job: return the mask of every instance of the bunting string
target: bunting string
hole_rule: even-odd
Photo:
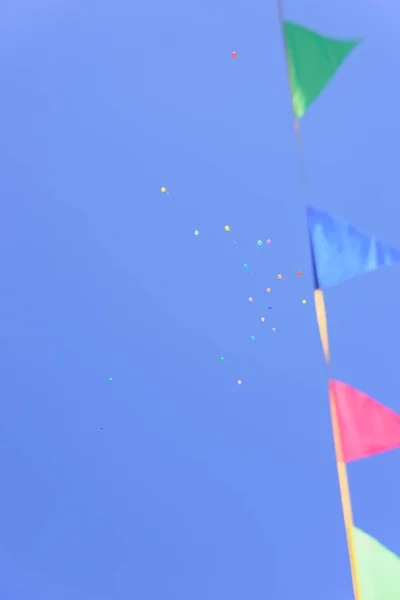
[[[306,211],[314,281],[314,295],[317,321],[325,360],[329,385],[329,401],[339,484],[355,600],[400,600],[400,558],[368,534],[354,526],[346,466],[347,463],[400,447],[400,415],[349,384],[331,378],[328,326],[324,301],[324,290],[384,266],[390,266],[400,262],[400,251],[370,235],[361,232],[351,225],[338,218],[307,205]],[[325,37],[309,29],[284,20],[282,0],[277,1],[287,74],[292,103],[293,119],[303,201],[307,204],[307,183],[300,132],[299,120],[333,77],[341,63],[360,41],[354,40],[342,40]]]
[[[351,500],[347,474],[346,464],[343,460],[343,455],[341,445],[341,437],[336,410],[334,391],[332,387],[329,392],[331,419],[341,499],[351,572],[354,595],[355,600],[361,600],[356,561],[354,549],[353,534],[354,526],[353,521]],[[297,117],[293,101],[294,95],[292,84],[288,54],[285,37],[284,23],[283,0],[277,0],[277,4],[287,75],[293,115],[293,122],[300,175],[301,192],[304,206],[308,205],[307,179],[304,161],[299,119]],[[326,364],[328,383],[330,380],[330,357],[327,322],[323,292],[319,288],[315,271],[315,288],[314,297],[319,331]],[[312,248],[310,242],[310,251],[312,255]]]

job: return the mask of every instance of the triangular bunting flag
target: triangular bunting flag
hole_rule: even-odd
[[[359,529],[353,526],[353,537],[357,569],[361,600],[400,600],[400,558],[382,545],[376,540]]]
[[[307,109],[320,93],[332,77],[345,58],[361,40],[345,41],[337,40],[319,35],[313,31],[290,22],[284,21],[283,26],[292,95],[293,107],[296,119],[301,118]]]
[[[341,283],[355,277],[375,270],[383,266],[390,266],[400,261],[400,251],[378,241],[375,237],[363,234],[342,220],[308,206],[307,211],[307,217],[313,255],[313,259],[316,282],[316,287],[322,289]]]
[[[330,380],[330,389],[334,396],[341,437],[343,461],[348,462],[363,458],[400,447],[400,416],[390,409],[384,406],[364,393],[340,381]]]

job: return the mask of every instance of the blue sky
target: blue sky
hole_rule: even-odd
[[[130,2],[14,0],[0,9],[1,138],[0,142],[2,214],[0,240],[2,260],[1,428],[0,596],[6,600],[175,600],[264,599],[351,600],[352,594],[328,409],[327,382],[314,313],[308,242],[277,13],[274,3],[216,0]],[[286,1],[285,17],[333,36],[366,38],[301,122],[310,203],[342,217],[393,245],[399,245],[398,82],[400,15],[393,2]],[[334,376],[364,391],[400,412],[396,383],[398,363],[400,268],[391,268],[343,284],[326,295]],[[400,554],[397,484],[400,454],[394,452],[349,465],[355,523]],[[258,248],[255,242],[269,238],[273,244]],[[265,287],[272,287],[270,311]]]

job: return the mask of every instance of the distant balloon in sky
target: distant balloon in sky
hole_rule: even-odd
[[[269,239],[267,239],[266,242],[266,244],[270,245],[271,244],[271,240]]]
[[[195,236],[198,236],[199,235],[199,231],[197,230],[195,230],[194,233]]]
[[[251,298],[250,296],[248,299],[249,302],[252,302],[253,300],[252,296]]]
[[[305,299],[303,299],[302,302],[304,304],[306,304],[307,300]]]
[[[272,292],[271,291],[271,288],[267,288],[266,291],[268,293]]]
[[[103,426],[100,426],[100,430],[103,430]]]
[[[111,376],[109,379],[109,382],[112,382],[113,380],[113,379]]]
[[[242,380],[239,379],[237,382],[238,385],[241,385],[242,384]]]
[[[297,276],[302,276],[302,272],[300,271],[298,271],[297,274]]]
[[[257,243],[258,246],[262,246],[262,241],[260,240],[258,240]]]
[[[265,317],[261,317],[260,321],[261,319],[261,322],[264,322],[265,321]]]
[[[166,188],[165,187],[161,187],[161,192],[164,193],[166,192]]]
[[[230,231],[230,226],[229,225],[225,225],[224,229],[226,230],[224,231]]]
[[[226,359],[224,357],[220,357],[221,362],[222,362]]]
[[[232,58],[236,58],[237,57],[237,53],[238,52],[234,51],[232,53]]]
[[[276,327],[272,328],[272,332],[276,333],[274,332],[276,332],[276,328],[274,328]]]
[[[256,337],[255,339],[255,336],[251,336],[250,340],[251,339],[253,341],[255,341]]]
[[[243,266],[244,269],[247,269],[248,267],[247,263],[246,265],[245,263]]]
[[[282,279],[283,278],[282,274],[278,274],[277,277],[278,279]]]

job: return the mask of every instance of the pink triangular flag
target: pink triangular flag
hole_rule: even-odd
[[[341,437],[343,461],[348,462],[400,447],[400,416],[390,409],[381,404],[364,393],[340,381],[330,380],[330,388],[334,396]]]

